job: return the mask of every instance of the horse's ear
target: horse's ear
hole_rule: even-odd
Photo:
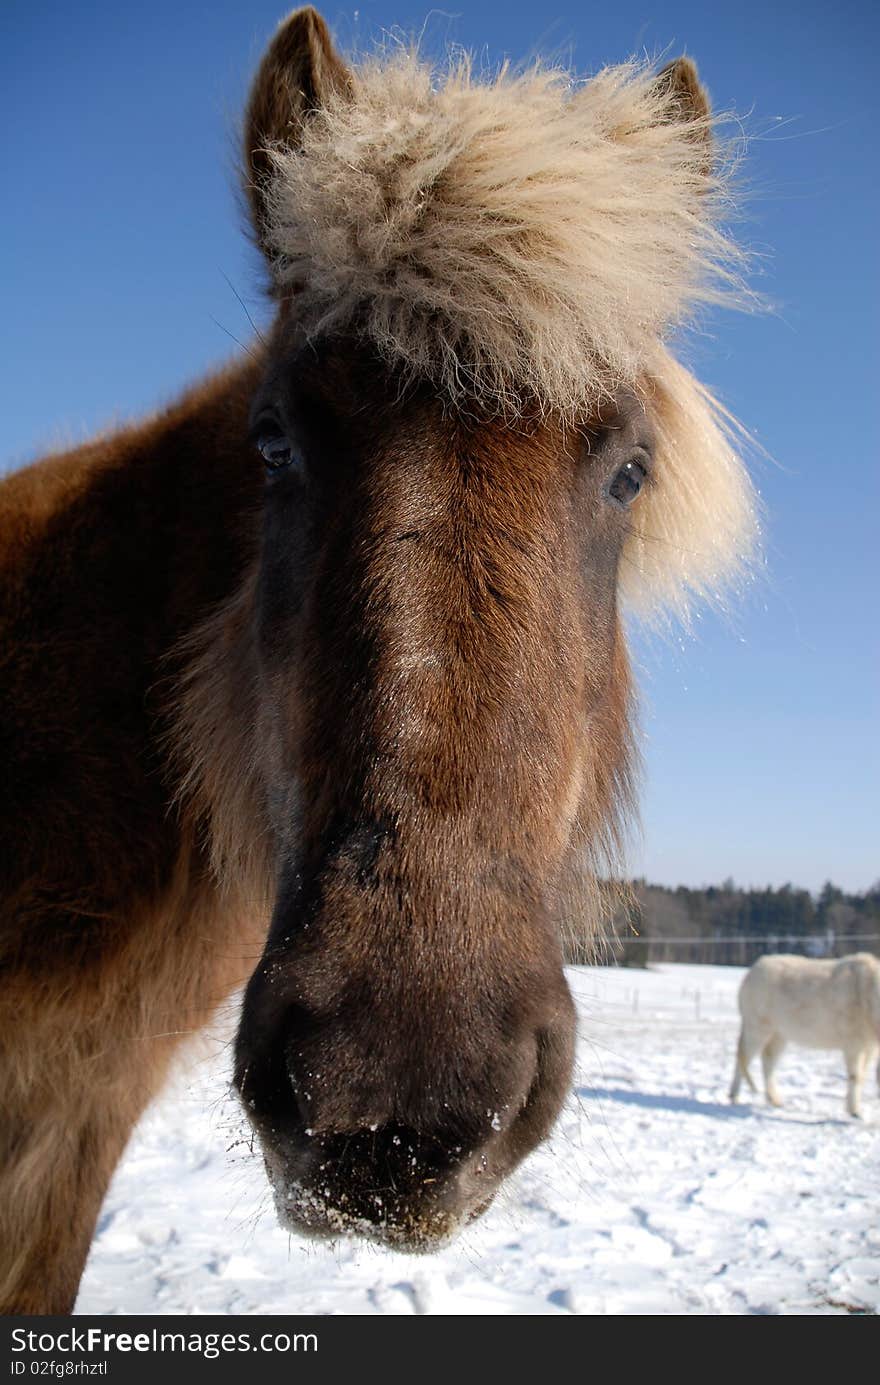
[[[314,8],[307,6],[292,13],[283,21],[263,58],[253,84],[245,116],[244,133],[244,179],[258,244],[265,249],[266,208],[265,193],[273,171],[269,150],[280,145],[296,148],[309,115],[324,104],[331,93],[351,91],[351,73],[335,49],[325,22]]]
[[[663,100],[667,119],[671,122],[679,122],[686,126],[692,126],[690,137],[704,149],[706,174],[711,171],[712,157],[711,104],[706,90],[700,81],[696,65],[691,59],[681,56],[665,66],[658,74],[655,80],[655,89]]]

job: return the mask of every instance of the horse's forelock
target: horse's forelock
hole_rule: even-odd
[[[468,61],[459,59],[441,79],[410,51],[359,65],[350,88],[332,88],[298,134],[296,149],[277,143],[270,151],[272,174],[266,187],[267,241],[277,292],[296,295],[289,310],[307,336],[354,331],[410,376],[431,379],[445,398],[517,415],[528,406],[578,419],[623,386],[639,388],[661,424],[659,477],[626,553],[624,591],[637,608],[687,608],[689,595],[712,596],[721,591],[754,545],[753,505],[747,475],[715,402],[666,351],[662,340],[701,304],[739,296],[741,255],[718,224],[730,192],[725,160],[706,157],[713,124],[707,112],[682,121],[677,95],[643,64],[605,69],[580,86],[567,73],[539,68],[477,80]]]

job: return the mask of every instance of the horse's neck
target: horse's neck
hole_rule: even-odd
[[[211,378],[144,423],[96,438],[73,451],[48,457],[7,478],[0,488],[0,562],[8,588],[19,589],[13,612],[26,600],[28,627],[50,641],[54,622],[59,637],[106,642],[113,631],[122,641],[107,652],[118,658],[135,656],[140,638],[155,645],[173,643],[214,603],[225,598],[239,579],[253,540],[253,509],[259,493],[260,471],[247,453],[247,413],[260,368],[250,360]]]
[[[94,909],[113,909],[112,895],[124,895],[126,862],[120,859],[120,842],[143,846],[140,875],[163,873],[175,844],[160,824],[169,820],[162,740],[164,729],[163,691],[174,677],[174,650],[211,609],[232,596],[251,562],[262,473],[247,444],[247,414],[260,366],[251,360],[211,379],[152,420],[27,467],[0,484],[0,641],[5,652],[0,673],[0,737],[8,770],[0,797],[0,828],[16,837],[14,881],[51,869],[66,894],[113,870],[114,880],[95,887]]]

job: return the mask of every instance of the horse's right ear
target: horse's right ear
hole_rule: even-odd
[[[696,66],[691,59],[682,56],[667,64],[658,74],[654,82],[655,89],[662,98],[666,106],[665,119],[683,127],[689,137],[703,152],[703,171],[708,177],[712,166],[711,106],[708,94],[700,80]]]
[[[332,92],[351,91],[352,80],[349,70],[334,48],[327,26],[316,10],[309,6],[293,12],[283,21],[263,58],[253,84],[245,116],[244,135],[244,178],[255,232],[260,248],[266,251],[266,190],[273,171],[269,150],[280,145],[296,149],[309,114],[321,107]]]

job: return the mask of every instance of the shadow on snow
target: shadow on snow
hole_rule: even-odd
[[[747,1119],[757,1117],[765,1119],[781,1120],[791,1124],[814,1125],[851,1125],[853,1121],[818,1116],[811,1120],[762,1107],[757,1108],[752,1104],[734,1105],[728,1102],[712,1102],[660,1093],[648,1093],[616,1088],[592,1086],[580,1086],[577,1090],[577,1096],[583,1101],[608,1100],[652,1110],[662,1110],[706,1116],[717,1119]]]

